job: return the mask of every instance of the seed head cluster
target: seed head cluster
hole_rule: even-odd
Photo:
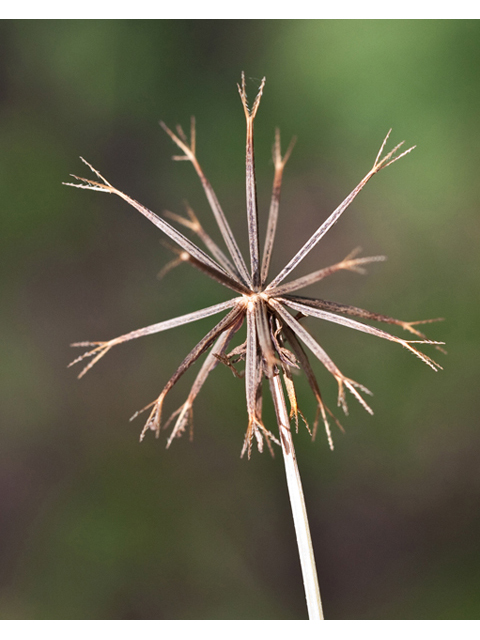
[[[254,157],[254,123],[265,85],[264,77],[252,106],[248,105],[244,73],[241,82],[238,88],[246,119],[246,206],[249,244],[249,267],[245,261],[214,191],[200,165],[196,155],[195,122],[192,117],[189,140],[179,125],[174,133],[161,121],[162,127],[182,152],[173,159],[190,161],[199,177],[225,246],[223,249],[206,233],[192,209],[187,205],[187,218],[166,211],[165,216],[187,229],[197,237],[203,249],[164,219],[113,186],[87,162],[82,159],[100,181],[72,176],[80,182],[68,185],[117,195],[143,214],[173,242],[177,257],[162,270],[162,275],[179,262],[188,262],[233,292],[235,296],[227,301],[148,326],[107,341],[74,343],[73,347],[88,347],[88,351],[73,361],[72,365],[89,358],[88,363],[80,373],[80,378],[113,347],[130,340],[163,331],[227,311],[226,315],[203,337],[184,359],[156,399],[134,415],[150,410],[140,440],[150,429],[158,436],[162,428],[173,425],[166,446],[192,426],[194,401],[211,371],[221,362],[237,373],[236,364],[243,360],[248,424],[242,451],[250,456],[253,441],[261,452],[265,443],[273,454],[272,443],[280,444],[275,434],[265,427],[262,418],[262,396],[264,378],[272,387],[275,376],[281,376],[290,402],[290,415],[298,430],[299,415],[304,418],[298,407],[293,377],[294,370],[302,369],[316,400],[317,413],[311,433],[314,438],[320,416],[325,427],[330,447],[333,448],[330,419],[342,427],[324,402],[309,357],[310,353],[319,360],[335,379],[338,386],[338,404],[347,415],[346,390],[370,413],[374,413],[363,396],[372,394],[366,387],[345,376],[303,324],[301,319],[310,316],[335,323],[400,344],[418,357],[435,371],[441,367],[414,344],[443,345],[427,339],[416,326],[435,320],[407,322],[354,307],[321,299],[296,295],[299,290],[341,270],[363,273],[366,264],[385,260],[383,256],[359,257],[357,249],[339,262],[296,279],[285,281],[336,222],[371,178],[380,171],[410,152],[414,147],[400,153],[401,143],[383,156],[389,133],[383,142],[372,167],[360,182],[274,278],[269,281],[269,268],[276,232],[283,172],[294,145],[294,139],[282,157],[278,129],[273,146],[274,178],[266,233],[262,252],[260,248]],[[162,425],[162,409],[167,394],[183,374],[208,351],[185,402]],[[362,321],[364,320],[396,325],[415,336],[416,340],[406,340]],[[242,345],[229,350],[230,342],[246,322],[246,338]]]

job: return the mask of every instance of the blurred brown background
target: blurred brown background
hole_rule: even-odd
[[[429,337],[447,342],[448,356],[429,351],[445,369],[437,374],[398,346],[316,320],[307,324],[343,372],[374,390],[372,418],[351,399],[349,418],[339,415],[347,434],[334,431],[335,451],[331,453],[321,430],[313,445],[303,428],[296,438],[326,615],[329,619],[478,618],[480,613],[479,328],[479,182],[480,24],[471,21],[3,21],[0,25],[1,358],[0,363],[0,614],[2,618],[158,619],[305,618],[306,611],[281,457],[254,453],[250,462],[239,457],[247,421],[243,383],[221,366],[215,370],[195,404],[195,441],[179,440],[166,452],[164,436],[137,444],[142,421],[127,422],[132,413],[155,398],[180,361],[211,325],[211,319],[116,347],[81,381],[67,365],[77,354],[70,342],[104,339],[227,299],[229,292],[183,265],[158,282],[155,275],[171,257],[158,230],[120,200],[64,187],[70,173],[89,175],[77,156],[85,157],[119,188],[160,214],[165,207],[180,213],[186,197],[213,235],[212,218],[191,165],[171,162],[174,146],[157,124],[160,118],[172,126],[196,114],[198,156],[242,244],[246,248],[244,201],[244,117],[235,85],[244,69],[251,98],[264,74],[268,80],[256,124],[256,156],[261,214],[265,223],[273,172],[270,151],[275,125],[281,128],[284,147],[294,134],[299,138],[285,175],[273,269],[279,269],[370,168],[385,133],[393,126],[392,141],[418,145],[412,154],[375,178],[305,262],[297,275],[336,262],[359,244],[366,255],[387,254],[388,262],[370,265],[368,277],[343,272],[313,287],[312,294],[409,320],[443,316],[447,321],[426,327]],[[336,383],[319,365],[315,367],[328,405],[335,409]],[[195,373],[191,371],[172,393],[165,412],[182,403]],[[299,403],[306,416],[312,420],[315,406],[305,380],[299,380]],[[266,401],[265,420],[273,426],[273,411]]]

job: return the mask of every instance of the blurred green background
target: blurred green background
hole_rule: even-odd
[[[358,245],[366,255],[387,254],[388,262],[371,265],[367,277],[343,272],[311,288],[311,294],[409,320],[445,317],[445,322],[427,326],[428,337],[447,342],[448,356],[428,350],[445,369],[437,374],[397,345],[319,321],[306,323],[343,372],[373,390],[373,418],[351,399],[349,417],[339,415],[347,434],[334,431],[335,451],[330,453],[322,431],[313,444],[304,428],[296,439],[327,619],[476,619],[480,616],[479,329],[479,184],[480,24],[475,21],[1,21],[0,25],[1,380],[0,551],[0,614],[1,618],[124,619],[302,619],[306,612],[281,456],[253,453],[251,461],[239,458],[247,421],[243,382],[217,366],[195,405],[195,441],[179,440],[166,451],[166,434],[137,443],[142,421],[128,422],[128,417],[155,397],[186,354],[217,318],[118,346],[80,381],[67,365],[77,354],[70,342],[104,339],[227,299],[230,293],[184,265],[159,281],[155,275],[171,258],[159,231],[121,200],[61,186],[71,173],[89,176],[77,156],[83,155],[115,185],[159,214],[166,208],[180,213],[186,197],[213,235],[212,217],[191,165],[170,161],[175,149],[157,122],[188,125],[190,114],[196,114],[198,157],[245,249],[244,116],[235,85],[244,69],[252,99],[263,75],[268,79],[256,123],[256,158],[261,216],[264,225],[273,175],[270,152],[275,126],[281,127],[284,148],[294,134],[299,138],[285,175],[274,267],[280,269],[310,234],[369,170],[385,133],[393,126],[391,141],[418,145],[414,152],[375,178],[302,266],[297,275],[336,262]],[[315,367],[327,403],[335,409],[336,384],[320,365]],[[168,399],[166,413],[182,403],[196,372],[189,372]],[[304,378],[298,381],[300,408],[312,420],[316,408]],[[273,427],[273,411],[265,400],[265,420]]]

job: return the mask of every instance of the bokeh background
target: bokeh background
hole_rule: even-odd
[[[478,619],[480,612],[480,517],[479,270],[480,26],[477,21],[45,21],[0,22],[1,385],[0,512],[0,617],[12,619],[303,619],[306,611],[281,455],[253,454],[250,461],[240,458],[246,419],[243,382],[219,366],[196,401],[194,441],[178,440],[166,451],[166,434],[137,443],[142,421],[128,423],[129,416],[156,397],[176,366],[213,323],[211,319],[117,347],[80,381],[67,365],[77,354],[70,342],[105,339],[227,299],[228,292],[184,264],[159,281],[155,276],[172,257],[155,227],[118,199],[61,186],[71,173],[89,176],[78,158],[81,154],[117,186],[158,213],[167,208],[180,214],[186,197],[213,235],[212,217],[191,165],[170,161],[176,149],[158,125],[159,119],[188,126],[190,115],[196,114],[198,155],[242,245],[246,249],[244,190],[244,117],[235,85],[244,69],[252,99],[263,75],[268,79],[256,125],[256,158],[261,214],[265,223],[273,172],[270,151],[276,125],[281,128],[284,147],[294,134],[299,140],[286,170],[274,264],[278,270],[367,172],[388,129],[393,126],[392,141],[418,145],[414,152],[375,178],[301,267],[298,275],[337,261],[358,245],[366,255],[387,254],[388,262],[371,265],[367,277],[343,272],[311,288],[313,294],[408,320],[444,317],[444,322],[427,326],[429,338],[447,341],[448,355],[428,350],[445,369],[437,374],[399,346],[319,321],[306,322],[342,371],[372,389],[373,418],[351,399],[349,417],[339,415],[347,434],[334,431],[335,451],[331,453],[321,430],[314,444],[303,427],[296,439],[326,615],[329,619]],[[335,409],[336,383],[319,365],[315,366],[327,404]],[[298,378],[299,406],[311,421],[316,410],[305,379]],[[189,372],[169,397],[166,412],[182,404],[195,372]],[[266,400],[265,420],[273,426],[273,410]]]

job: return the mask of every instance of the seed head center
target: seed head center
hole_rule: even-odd
[[[269,298],[268,294],[261,292],[252,292],[248,294],[244,294],[244,299],[246,300],[247,308],[248,310],[252,311],[257,303],[261,300],[267,302]]]

